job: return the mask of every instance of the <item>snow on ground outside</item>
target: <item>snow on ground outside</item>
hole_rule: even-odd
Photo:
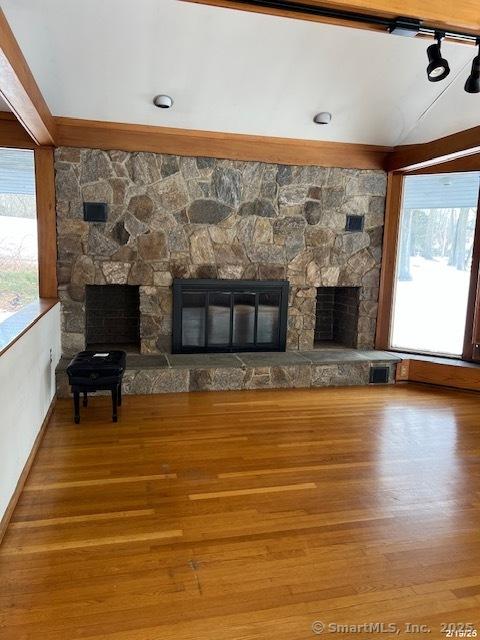
[[[442,258],[427,260],[421,257],[412,257],[411,262],[412,281],[397,282],[393,316],[392,347],[402,349],[433,352],[460,356],[463,350],[463,345],[470,274],[470,266],[464,272],[448,265],[447,260]]]
[[[4,216],[0,216],[0,257],[9,257],[15,254],[21,246],[21,253],[22,259],[28,261],[37,259],[37,224],[35,219],[27,218],[19,218]]]

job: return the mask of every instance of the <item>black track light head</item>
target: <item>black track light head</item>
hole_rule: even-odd
[[[480,39],[478,39],[477,43],[479,46],[479,52],[477,56],[473,59],[470,75],[467,80],[464,87],[465,91],[472,94],[480,93]]]
[[[436,32],[435,36],[437,43],[429,46],[427,49],[427,54],[429,62],[427,69],[427,75],[430,82],[437,82],[443,80],[450,74],[450,68],[447,60],[441,56],[441,41],[445,35],[441,32]]]

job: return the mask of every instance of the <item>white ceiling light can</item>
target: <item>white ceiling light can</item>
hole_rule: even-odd
[[[174,102],[173,101],[173,100],[170,96],[162,94],[158,94],[160,95],[156,95],[153,99],[153,104],[158,107],[163,109],[167,109],[172,107]]]
[[[329,112],[320,112],[315,115],[313,120],[315,124],[326,125],[330,123],[332,118],[332,114]]]

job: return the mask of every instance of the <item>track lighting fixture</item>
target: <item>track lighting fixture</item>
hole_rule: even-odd
[[[427,49],[427,54],[429,62],[427,69],[427,75],[430,82],[437,82],[443,80],[449,75],[450,71],[448,61],[442,57],[441,50],[441,41],[445,35],[443,32],[437,31],[435,34],[436,44],[430,45]]]
[[[476,40],[479,47],[479,52],[475,58],[473,59],[470,76],[468,78],[465,84],[464,88],[467,93],[480,93],[480,38]]]

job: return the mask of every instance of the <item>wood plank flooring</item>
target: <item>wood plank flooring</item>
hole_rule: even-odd
[[[222,392],[125,397],[118,424],[111,423],[109,398],[93,398],[78,427],[72,423],[70,402],[59,401],[0,550],[0,640],[302,640],[316,637],[312,623],[355,625],[380,622],[399,625],[399,637],[443,638],[441,623],[473,623],[480,634],[480,395],[412,385],[390,387]],[[329,632],[328,627],[321,637],[354,638],[396,637],[394,633]],[[405,633],[404,623],[429,625],[431,633]]]

